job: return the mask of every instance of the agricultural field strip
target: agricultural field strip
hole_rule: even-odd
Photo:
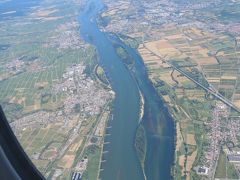
[[[17,80],[19,81],[15,80],[18,82],[14,83],[16,85],[8,91],[7,94],[8,97],[14,97],[12,96],[16,95],[16,91],[19,87],[18,86],[23,82],[21,80]],[[24,80],[24,79],[23,78],[23,80]]]
[[[5,92],[1,94],[4,95],[0,98],[4,98],[3,99],[7,97],[10,91],[13,91],[13,87],[16,87],[14,86],[16,79],[14,76],[13,78],[9,79],[7,85],[7,86],[4,91]]]
[[[236,93],[237,85],[238,87],[239,76],[238,76],[235,82],[234,89],[233,90],[233,94],[231,100],[233,102],[234,102],[234,98]],[[235,37],[235,42],[237,43],[233,44],[236,46],[234,47],[235,53],[235,57],[237,60],[237,64],[239,67],[240,59],[237,55],[237,45],[238,45]]]
[[[33,137],[31,137],[31,139],[28,143],[28,144],[25,149],[28,150],[31,146],[35,140],[38,136],[41,131],[41,128],[39,128],[37,134]]]
[[[144,40],[144,36],[143,34],[142,42],[144,47],[154,54],[165,62],[170,66],[175,69],[180,73],[186,77],[190,80],[204,89],[209,92],[217,98],[219,99],[232,108],[239,112],[240,112],[240,111],[234,104],[224,97],[218,93],[215,93],[213,92],[208,88],[202,85],[202,84],[195,80],[180,69],[173,65],[167,61],[166,62],[165,58],[156,54],[148,48],[145,44]],[[147,34],[147,33],[148,32],[144,33]]]
[[[49,127],[43,136],[41,142],[42,143],[45,138],[50,130],[50,129]],[[57,132],[60,130],[58,128]],[[56,134],[57,134],[58,133],[56,133]],[[50,141],[49,140],[49,142],[50,142]]]
[[[192,119],[189,115],[182,107],[179,108],[181,109],[184,114],[187,117],[187,119],[189,119],[190,121],[192,121]],[[184,137],[181,132],[181,136],[182,136],[184,142],[185,141],[186,142],[186,140],[184,140]],[[185,162],[189,160],[187,160],[188,158],[187,159],[185,158]],[[189,42],[188,45],[189,45],[189,47],[190,47]],[[153,51],[152,54],[154,54]],[[186,166],[184,168],[186,168]],[[196,152],[196,149],[195,152]],[[185,39],[186,40],[186,39]],[[146,47],[145,48],[146,48]],[[190,48],[191,49],[191,48]],[[149,50],[149,49],[148,49]],[[192,50],[191,50],[192,51]],[[150,52],[151,52],[151,51]],[[174,70],[174,69],[173,69]],[[176,104],[175,104],[176,105]]]
[[[28,133],[27,137],[23,136],[25,137],[22,136],[21,141],[21,143],[23,147],[27,147],[28,146],[24,144],[26,144],[30,141],[28,140],[32,138],[32,133]]]
[[[7,85],[8,86],[3,89],[5,89],[4,93],[1,93],[1,99],[6,96],[9,95],[13,95],[13,93],[14,89],[18,88],[20,83],[21,84],[23,83],[20,81],[18,81],[18,84],[15,84],[15,82],[11,79],[10,79]],[[33,82],[36,82],[32,79],[29,78],[32,78],[31,73],[28,73],[28,77],[29,76],[27,80],[23,80],[25,83],[24,87],[27,88],[31,88],[33,86]],[[45,53],[45,56],[48,61],[49,62],[50,62],[50,58],[51,59],[47,53]],[[50,78],[42,77],[42,73],[41,75],[41,80],[45,79],[49,79]],[[51,75],[50,81],[52,81],[52,71],[50,77]],[[40,78],[38,77],[36,81],[38,82]],[[14,86],[13,87],[16,87],[14,88],[12,88],[12,85],[14,84]],[[12,56],[15,58],[17,58],[14,55]],[[57,69],[53,68],[55,71],[56,73],[56,70]],[[41,50],[38,50],[38,53],[40,53],[39,51]],[[44,75],[46,76],[45,72]],[[8,88],[11,87],[10,89]],[[40,77],[40,74],[39,75]],[[30,81],[32,82],[29,82]]]

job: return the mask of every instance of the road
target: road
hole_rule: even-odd
[[[202,88],[206,91],[208,92],[231,108],[240,113],[240,109],[234,105],[234,104],[219,93],[214,91],[208,87],[205,86],[200,83],[194,79],[185,72],[179,68],[170,63],[164,59],[164,57],[158,54],[157,54],[148,48],[145,44],[144,40],[144,36],[143,34],[142,42],[143,46],[150,52],[161,59],[162,59],[163,62],[167,64],[172,68],[177,71],[184,76]],[[147,32],[151,29],[149,28],[148,28]]]

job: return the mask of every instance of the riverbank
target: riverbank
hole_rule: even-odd
[[[139,89],[140,99],[140,107],[139,120],[139,125],[141,123],[144,115],[144,107],[145,101],[144,103],[144,98],[140,90]]]
[[[145,167],[144,163],[145,161],[147,148],[147,144],[146,133],[143,125],[141,124],[140,123],[136,131],[136,134],[134,146],[135,146],[137,155],[140,162],[143,173],[144,179],[145,180],[147,179],[145,171]]]
[[[132,76],[135,80],[138,86],[140,95],[140,103],[144,100],[143,106],[140,105],[141,110],[139,110],[141,117],[141,122],[139,126],[145,127],[143,128],[138,127],[136,134],[135,145],[138,156],[142,166],[144,169],[145,178],[150,176],[150,179],[159,179],[163,175],[166,179],[170,179],[172,174],[171,172],[172,166],[174,162],[174,135],[175,137],[174,128],[174,121],[162,97],[158,92],[152,81],[148,77],[148,73],[145,68],[143,61],[139,55],[136,49],[130,47],[121,41],[121,39],[115,38],[111,36],[114,39],[113,42],[120,45],[128,55],[128,57],[131,57],[134,61],[131,68],[126,66],[130,71]],[[160,149],[158,150],[153,149],[153,146],[157,147]],[[155,137],[164,137],[161,139],[155,139]],[[166,152],[165,151],[169,154],[166,156],[162,154]],[[159,158],[154,157],[153,154],[156,154]],[[153,162],[157,163],[153,166],[152,164]],[[165,171],[161,169],[166,168]],[[147,101],[145,103],[145,97]],[[154,153],[150,152],[154,151]],[[146,170],[148,171],[146,174]],[[150,158],[151,160],[147,159]]]
[[[103,120],[102,124],[103,122],[103,126],[102,129],[103,127],[102,138],[100,148],[100,157],[99,161],[98,172],[97,179],[100,179],[101,166],[101,162],[103,158],[103,154],[104,144],[105,143],[104,140],[105,133],[110,119],[111,113],[110,113],[106,116],[108,117],[104,120]],[[108,106],[111,111],[112,106],[111,108],[110,103],[110,102],[108,102]]]
[[[162,101],[149,79],[144,65],[141,58],[135,50],[127,45],[117,38],[111,36],[110,34],[100,31],[96,19],[104,6],[100,0],[93,0],[88,3],[80,21],[82,25],[81,34],[87,41],[95,45],[99,56],[100,64],[103,68],[105,72],[113,90],[116,94],[112,109],[113,118],[109,123],[109,128],[107,129],[104,141],[106,142],[103,148],[103,158],[102,158],[100,178],[106,180],[119,179],[130,180],[135,179],[139,180],[146,179],[171,179],[171,166],[173,162],[174,153],[173,142],[174,137],[172,120]],[[122,53],[117,53],[116,44],[121,45],[128,58],[132,59],[131,67],[127,67],[125,61],[121,59]],[[137,147],[135,148],[133,143],[136,140]],[[142,119],[140,124],[140,118]]]
[[[81,36],[88,42],[95,46],[98,54],[100,65],[104,70],[112,88],[115,93],[115,98],[113,102],[112,114],[113,119],[109,120],[108,126],[104,138],[104,143],[102,156],[101,169],[99,177],[104,180],[123,179],[127,180],[136,179],[140,180],[144,179],[140,165],[133,144],[137,126],[138,128],[139,114],[139,94],[137,85],[131,74],[115,51],[114,46],[106,33],[100,31],[96,21],[96,19],[104,6],[100,0],[92,0],[87,2],[85,9],[81,14],[79,19],[81,26]]]
[[[97,82],[102,85],[102,86],[106,88],[111,89],[110,83],[106,77],[104,69],[98,64],[96,64],[93,71],[95,72],[93,73],[95,78],[96,78]]]

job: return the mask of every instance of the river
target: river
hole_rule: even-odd
[[[139,162],[134,145],[136,130],[139,125],[140,99],[139,88],[145,100],[144,109],[144,114],[142,122],[146,131],[147,149],[144,171],[148,180],[156,180],[161,179],[166,180],[171,179],[171,168],[174,158],[174,123],[167,109],[148,78],[145,67],[141,58],[135,50],[129,47],[116,38],[113,43],[112,37],[108,34],[100,31],[97,24],[96,19],[104,6],[100,0],[90,0],[81,14],[79,18],[81,36],[88,42],[92,44],[96,47],[99,58],[99,64],[103,67],[110,82],[112,88],[116,95],[113,104],[113,118],[108,124],[113,128],[107,129],[107,134],[104,141],[111,143],[104,145],[104,153],[102,157],[103,162],[100,167],[104,170],[100,173],[101,180],[140,180],[144,179],[143,171]],[[116,42],[122,46],[135,61],[133,69],[130,71],[117,54],[114,45]]]

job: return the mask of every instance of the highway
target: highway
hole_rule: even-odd
[[[155,53],[146,46],[144,42],[144,37],[142,40],[143,45],[148,51],[152,53],[156,56],[160,58],[163,62],[167,64],[172,68],[177,71],[181,74],[183,75],[190,80],[205,90],[210,93],[215,97],[236,111],[240,113],[240,109],[234,105],[234,104],[219,93],[214,91],[208,87],[206,87],[194,79],[185,72],[172,64],[165,60],[162,56]]]

